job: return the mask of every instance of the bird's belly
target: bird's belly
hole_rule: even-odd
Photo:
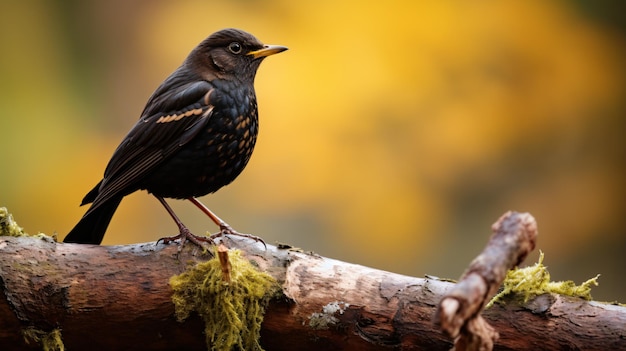
[[[230,183],[243,171],[249,160],[255,145],[258,127],[255,119],[240,117],[231,121],[225,125],[212,123],[201,133],[166,160],[143,182],[142,188],[158,196],[170,198],[184,198],[202,196],[213,192]]]

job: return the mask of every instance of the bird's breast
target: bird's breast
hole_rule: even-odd
[[[245,99],[238,104],[230,104],[226,107],[216,105],[205,128],[201,131],[187,144],[181,146],[180,150],[167,160],[147,179],[145,189],[157,195],[165,197],[183,198],[194,196],[202,196],[216,191],[220,188],[230,183],[243,171],[251,156],[256,142],[258,131],[258,120],[256,100],[252,97]]]

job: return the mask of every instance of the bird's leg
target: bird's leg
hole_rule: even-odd
[[[211,237],[200,237],[193,234],[182,222],[163,198],[155,195],[155,196],[164,207],[175,222],[179,229],[179,234],[175,236],[162,238],[157,241],[157,243],[162,240],[165,245],[175,240],[180,239],[181,243],[179,247],[179,251],[181,250],[186,240],[188,240],[193,243],[204,249],[206,248],[201,242],[207,242],[211,244],[215,244]]]
[[[228,224],[215,214],[206,206],[204,204],[194,197],[186,198],[191,202],[210,218],[220,229],[220,232],[215,234],[211,236],[212,239],[220,237],[228,234],[232,235],[239,236],[251,239],[257,242],[261,242],[265,247],[267,247],[266,243],[259,237],[250,234],[240,233],[235,230]]]
[[[232,234],[237,233],[232,227],[220,218],[215,214],[207,207],[202,203],[194,197],[191,197],[187,199],[192,202],[196,206],[212,220],[220,229],[220,231],[226,234]]]

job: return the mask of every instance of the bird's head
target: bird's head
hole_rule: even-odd
[[[185,62],[206,80],[211,80],[216,78],[225,79],[237,79],[246,82],[252,83],[261,61],[266,57],[287,50],[285,46],[273,45],[265,45],[252,35],[244,31],[233,28],[221,30],[212,34],[197,46],[190,54]]]

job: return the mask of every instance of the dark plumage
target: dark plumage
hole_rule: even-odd
[[[63,242],[97,244],[101,242],[108,225],[123,197],[137,190],[146,190],[158,198],[179,226],[183,241],[191,235],[162,198],[187,198],[207,213],[225,231],[234,232],[230,227],[197,201],[195,197],[214,192],[233,181],[245,167],[253,151],[258,131],[257,103],[253,85],[256,72],[264,57],[284,51],[286,47],[264,45],[249,33],[236,29],[226,29],[214,33],[193,49],[182,65],[161,84],[149,99],[139,120],[116,149],[104,172],[104,177],[84,198],[81,205],[92,203],[91,207],[65,238]]]

